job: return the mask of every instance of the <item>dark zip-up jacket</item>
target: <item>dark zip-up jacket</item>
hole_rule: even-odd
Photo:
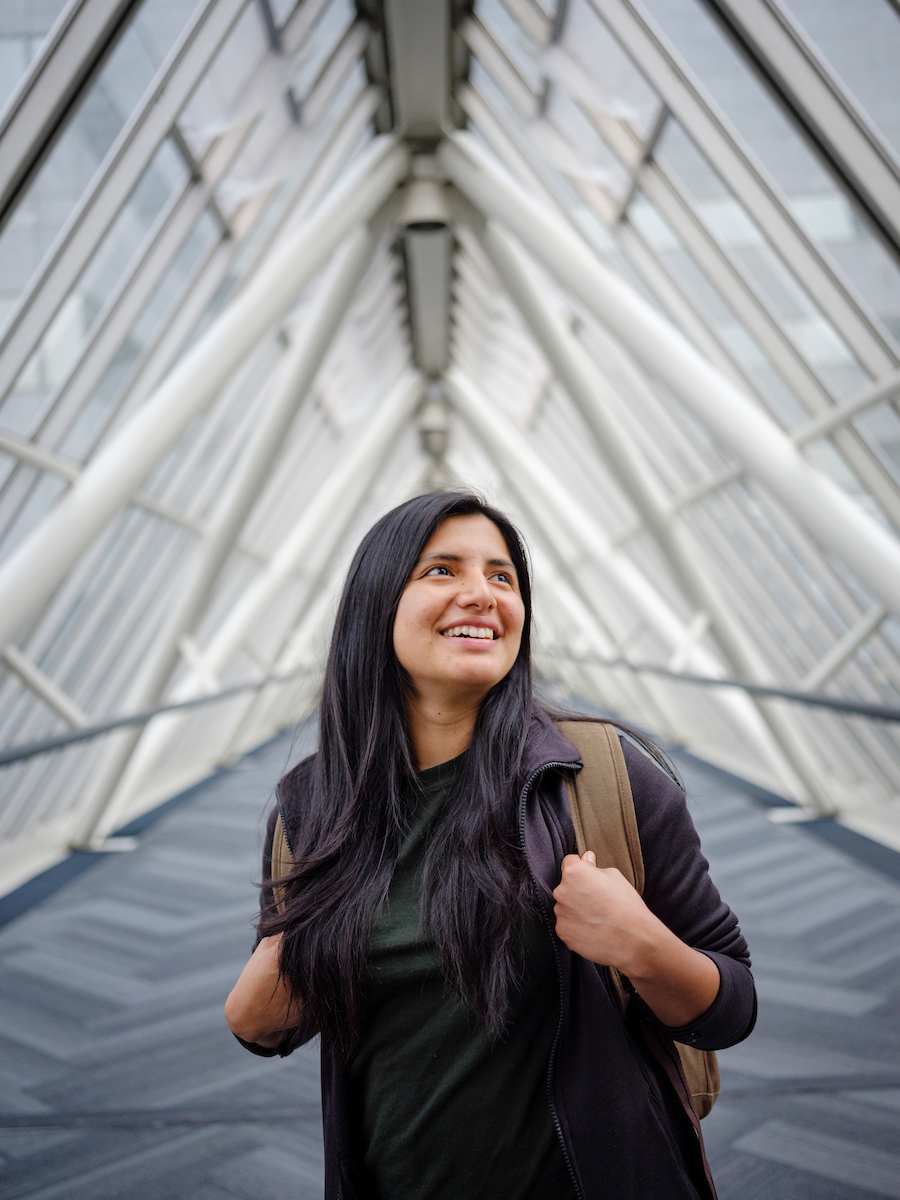
[[[713,885],[681,789],[640,750],[621,739],[632,789],[645,867],[644,900],[652,910],[681,940],[710,956],[720,971],[720,992],[710,1009],[693,1025],[675,1031],[662,1026],[643,1005],[627,1023],[622,1020],[605,970],[573,953],[556,937],[551,890],[559,883],[561,859],[576,848],[563,773],[580,768],[580,754],[542,712],[534,716],[526,753],[526,781],[519,799],[520,830],[528,862],[543,901],[543,911],[556,954],[560,994],[560,1024],[548,1071],[548,1097],[566,1159],[580,1200],[707,1200],[715,1194],[706,1174],[696,1122],[689,1121],[661,1062],[672,1049],[671,1038],[701,1049],[720,1049],[742,1041],[752,1030],[757,1013],[747,946],[734,916]],[[361,1174],[361,1147],[355,1145],[347,1074],[339,1060],[322,1046],[322,1085],[326,1180],[324,1200],[368,1200]],[[272,1051],[243,1043],[255,1053],[285,1055],[315,1034],[301,1026]],[[285,807],[281,813],[290,846],[296,825],[296,814]],[[267,878],[276,811],[270,818],[264,865]],[[302,795],[302,777],[310,768],[311,758],[296,768],[297,794]]]

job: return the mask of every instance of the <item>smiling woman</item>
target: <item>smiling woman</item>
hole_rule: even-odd
[[[439,525],[412,571],[399,603],[393,629],[393,644],[397,660],[407,676],[406,712],[413,749],[421,771],[465,752],[481,705],[488,692],[508,675],[520,651],[525,613],[518,577],[499,527],[484,514],[450,516]]]
[[[225,1014],[235,1035],[255,1054],[284,1054],[321,1034],[327,1200],[634,1200],[707,1200],[714,1194],[692,1121],[652,1045],[672,1048],[672,1038],[706,1049],[732,1044],[749,1034],[756,1011],[746,943],[708,875],[681,791],[655,747],[622,739],[647,873],[643,899],[618,871],[577,855],[564,778],[581,768],[579,752],[533,698],[530,662],[531,585],[525,548],[509,520],[474,496],[437,492],[408,502],[384,516],[363,540],[349,571],[336,621],[323,687],[318,751],[284,777],[269,825],[258,946],[228,999]],[[271,880],[273,844],[283,831],[294,862],[289,873]],[[634,1002],[625,1021],[617,1007],[612,966],[626,976]]]

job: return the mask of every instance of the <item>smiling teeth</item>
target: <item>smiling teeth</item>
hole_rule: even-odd
[[[494,634],[490,628],[462,625],[443,631],[442,636],[449,637],[464,637],[482,639],[489,639],[493,640]]]

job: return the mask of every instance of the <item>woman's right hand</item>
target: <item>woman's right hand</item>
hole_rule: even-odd
[[[291,994],[286,982],[279,979],[279,962],[281,934],[261,939],[225,1003],[225,1017],[230,1028],[241,1040],[274,1049],[282,1039],[285,1031],[299,1024],[301,1017],[301,1006]]]

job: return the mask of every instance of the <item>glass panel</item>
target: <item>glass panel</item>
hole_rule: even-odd
[[[794,428],[808,421],[808,413],[770,362],[756,340],[743,325],[720,293],[710,282],[657,209],[643,194],[639,193],[629,207],[627,217],[665,265],[690,298],[737,365],[767,403],[774,414],[787,429]]]
[[[20,411],[23,403],[29,408],[32,429],[41,421],[46,406],[79,357],[95,325],[123,279],[130,275],[145,239],[159,216],[174,195],[181,192],[188,181],[188,171],[180,154],[167,142],[162,145],[98,248],[93,258],[53,319],[0,410],[0,422],[8,423],[10,412]]]
[[[880,459],[900,484],[900,417],[894,407],[886,403],[856,419],[854,424],[857,429],[875,450]]]
[[[820,243],[892,336],[900,342],[900,267],[867,222],[866,216],[808,144],[741,55],[697,0],[646,0],[644,4],[747,144],[788,198],[795,217],[810,238]],[[864,25],[855,5],[805,0],[808,7],[818,6],[829,13],[843,11],[842,21]],[[894,62],[892,99],[895,113],[900,113],[896,100],[896,66]]]
[[[576,103],[561,89],[553,87],[548,94],[544,117],[526,126],[529,137],[549,162],[575,181],[599,186],[618,199],[623,199],[630,184],[630,175],[587,119]]]
[[[14,520],[4,532],[0,541],[0,561],[6,558],[45,515],[68,486],[66,482],[55,475],[42,474],[31,489],[27,498],[20,508]]]
[[[294,94],[299,98],[304,99],[349,26],[357,16],[351,0],[333,0],[309,35],[304,46],[304,57],[302,65],[291,84]]]
[[[511,139],[521,150],[528,161],[534,165],[548,188],[564,206],[589,240],[605,256],[623,261],[607,229],[573,180],[586,181],[591,167],[579,162],[576,150],[563,141],[558,131],[549,121],[534,121],[525,125],[496,81],[476,59],[470,68],[470,84],[492,111]],[[612,180],[621,187],[621,178],[627,178],[623,169],[591,128],[591,140],[603,147],[604,161],[613,165]],[[473,121],[472,128],[477,133],[479,128]],[[568,167],[572,174],[566,174],[563,167]]]
[[[182,245],[178,253],[119,349],[94,392],[70,427],[58,448],[58,452],[81,461],[88,456],[111,416],[135,365],[153,342],[166,316],[183,296],[198,265],[221,236],[218,225],[208,213],[204,213]]]
[[[298,0],[269,0],[269,6],[275,23],[279,28],[283,27],[295,9],[298,5]]]
[[[853,396],[869,379],[839,333],[820,311],[771,246],[745,207],[733,194],[675,119],[670,118],[655,151],[655,158],[679,180],[693,202],[693,207],[709,231],[734,262],[799,352],[837,398]]]
[[[64,7],[65,0],[33,0],[27,3],[21,2],[0,4],[0,111],[15,90],[41,45],[46,34]]]
[[[153,77],[162,60],[194,8],[196,0],[147,0],[107,61],[0,236],[0,322],[4,322],[47,251],[75,207]]]
[[[900,158],[900,108],[897,91],[897,75],[900,62],[900,18],[896,9],[885,0],[853,0],[852,4],[834,0],[782,0],[846,87],[850,90]]]
[[[268,35],[256,3],[248,5],[217,53],[215,58],[182,111],[179,128],[196,159],[201,160],[217,137],[230,129],[232,116],[242,91],[250,76],[269,49]]]
[[[475,13],[522,77],[538,96],[544,88],[544,76],[537,59],[537,48],[518,23],[499,0],[476,0]]]
[[[571,0],[567,5],[561,45],[584,69],[584,75],[576,74],[561,60],[559,72],[551,74],[555,83],[569,90],[588,106],[626,121],[642,140],[646,139],[659,115],[661,104],[655,92],[611,33],[588,0]],[[552,67],[554,51],[552,47],[544,54]]]

